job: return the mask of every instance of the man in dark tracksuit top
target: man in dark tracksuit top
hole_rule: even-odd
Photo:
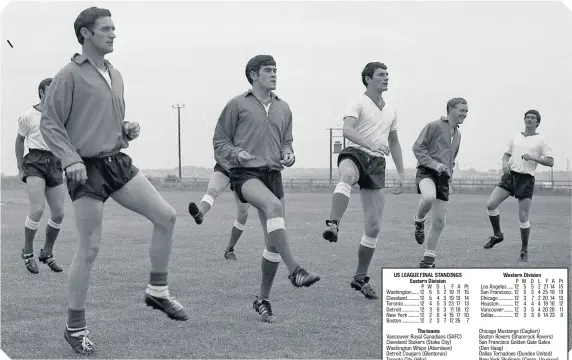
[[[418,161],[416,179],[417,191],[421,197],[414,220],[415,228],[415,240],[422,245],[425,239],[424,224],[426,214],[433,208],[432,225],[428,235],[427,243],[423,259],[420,263],[420,268],[428,268],[435,267],[434,261],[436,256],[436,250],[438,241],[445,224],[447,210],[446,205],[449,199],[450,187],[456,157],[460,148],[461,135],[458,129],[459,124],[463,123],[467,115],[468,109],[466,100],[462,98],[453,98],[447,102],[447,116],[441,118],[426,125],[420,134],[413,147],[414,154]]]
[[[262,280],[260,294],[255,300],[253,306],[264,321],[272,321],[273,314],[269,300],[270,291],[280,260],[283,258],[290,274],[289,278],[294,286],[298,287],[311,285],[321,278],[309,273],[298,264],[291,252],[287,239],[284,220],[285,214],[285,206],[281,175],[284,166],[292,166],[295,160],[292,144],[292,114],[287,103],[273,93],[276,88],[276,63],[270,55],[260,55],[254,57],[247,63],[245,73],[252,89],[231,99],[224,108],[217,123],[213,140],[215,153],[229,162],[231,184],[241,202],[248,203],[257,208],[264,233],[267,239],[262,261]]]
[[[115,28],[109,10],[92,7],[81,12],[74,23],[75,32],[82,49],[82,55],[75,54],[70,62],[55,76],[46,96],[40,127],[42,135],[52,152],[59,158],[66,173],[68,190],[73,204],[79,239],[78,249],[69,269],[69,302],[68,317],[64,337],[76,352],[86,354],[94,352],[93,344],[87,337],[87,329],[85,317],[85,304],[91,271],[98,251],[101,238],[103,209],[105,201],[111,197],[119,204],[148,218],[154,226],[150,252],[151,264],[150,280],[145,293],[146,304],[164,312],[173,319],[184,320],[188,318],[182,306],[168,294],[167,276],[176,212],[161,196],[143,174],[133,165],[130,157],[119,151],[139,135],[139,124],[124,121],[125,112],[124,89],[121,73],[103,58],[108,53],[112,52]]]

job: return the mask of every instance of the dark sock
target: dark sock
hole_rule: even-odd
[[[261,262],[262,278],[259,299],[269,299],[270,294],[274,279],[277,272],[279,266],[279,262],[274,262],[270,261],[263,257]]]
[[[48,225],[46,228],[46,238],[45,242],[44,247],[41,252],[45,255],[49,255],[52,254],[54,245],[58,235],[60,231],[60,229],[53,228],[52,226]]]
[[[375,251],[375,248],[371,248],[360,244],[358,250],[358,263],[356,271],[356,275],[361,274],[367,274],[369,267]]]
[[[530,232],[530,227],[526,228],[522,228],[520,229],[521,237],[521,241],[522,243],[521,248],[521,252],[527,252],[528,247],[528,243]]]
[[[38,230],[33,230],[26,227],[25,228],[25,237],[24,254],[28,254],[33,253],[33,243],[35,235],[37,231]]]
[[[85,309],[77,310],[72,309],[68,308],[68,314],[67,327],[70,329],[82,329],[86,327],[85,313]]]
[[[493,216],[489,215],[490,222],[492,226],[493,230],[494,236],[498,238],[502,237],[502,235],[500,225],[500,215],[497,215]]]
[[[231,231],[229,243],[227,247],[227,251],[229,251],[233,250],[243,232],[243,230],[239,229],[235,226],[233,226]]]
[[[168,283],[167,280],[168,273],[166,272],[162,273],[156,272],[150,272],[150,277],[149,284],[153,286],[167,286]]]

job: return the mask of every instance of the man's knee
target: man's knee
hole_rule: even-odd
[[[30,205],[30,218],[35,221],[39,221],[42,217],[44,212],[45,204],[42,202],[32,202]]]
[[[489,199],[486,204],[487,211],[490,212],[495,212],[495,210],[498,211],[498,205],[494,202],[492,198],[489,198]]]
[[[435,214],[433,216],[433,221],[432,225],[435,229],[440,230],[441,230],[445,227],[446,223],[446,219],[445,215]]]
[[[56,215],[52,214],[52,215],[48,221],[48,225],[53,228],[58,230],[61,229],[64,217],[64,215],[62,214]]]
[[[364,233],[360,242],[360,245],[363,246],[374,249],[376,248],[378,240],[377,235],[375,236],[370,235],[372,234],[367,234],[367,230],[365,234]]]
[[[99,252],[100,248],[99,242],[95,243],[97,244],[92,244],[85,248],[80,248],[78,254],[83,260],[84,263],[93,263],[95,260]]]
[[[519,220],[521,224],[526,223],[530,220],[529,219],[528,212],[524,211],[519,211]]]
[[[206,195],[211,196],[209,197],[215,198],[219,196],[222,190],[214,187],[209,187],[206,192]]]
[[[275,263],[279,263],[281,260],[281,256],[277,252],[275,248],[271,246],[267,245],[263,251],[263,258],[271,262]],[[270,247],[270,251],[268,248]]]
[[[237,218],[236,221],[244,226],[246,224],[248,217],[248,208],[245,212],[244,210],[238,212]]]
[[[381,229],[381,225],[379,220],[377,219],[371,219],[367,221],[366,220],[365,229],[365,234],[370,237],[373,238],[377,238],[378,235]]]
[[[168,205],[162,209],[160,214],[156,217],[156,221],[154,221],[154,225],[158,227],[162,228],[166,230],[172,230],[174,227],[176,222],[177,216],[176,210],[172,206]]]
[[[277,199],[273,199],[273,200],[267,203],[264,208],[264,212],[267,218],[267,219],[271,219],[279,217],[282,217],[282,203]]]
[[[432,192],[422,192],[421,197],[422,197],[422,201],[426,203],[434,203],[436,200],[436,194]]]

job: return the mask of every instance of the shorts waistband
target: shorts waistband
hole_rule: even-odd
[[[230,171],[236,171],[245,170],[265,172],[280,172],[280,170],[276,169],[272,169],[268,167],[233,167],[235,168],[231,168]]]
[[[47,150],[31,148],[29,149],[29,153],[34,153],[48,155],[54,155],[51,151]]]
[[[116,151],[118,152],[106,153],[98,154],[98,155],[90,157],[80,157],[85,161],[90,161],[106,159],[115,157],[121,153],[120,151]]]

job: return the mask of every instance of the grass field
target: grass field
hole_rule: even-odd
[[[260,260],[263,247],[260,224],[255,210],[251,209],[247,227],[236,248],[237,262],[224,260],[223,253],[235,215],[234,200],[231,193],[221,195],[201,226],[196,225],[186,211],[189,200],[199,201],[203,193],[171,191],[162,193],[178,212],[169,279],[171,293],[185,305],[190,316],[188,322],[175,322],[143,305],[143,294],[148,278],[148,248],[151,225],[146,219],[121,208],[111,200],[106,205],[102,244],[92,277],[87,306],[87,323],[97,350],[95,358],[381,358],[381,301],[369,301],[348,286],[357,262],[357,248],[363,229],[363,218],[358,194],[353,196],[343,221],[338,244],[331,244],[320,238],[325,218],[329,212],[331,197],[330,193],[308,194],[287,192],[287,227],[293,251],[305,267],[322,275],[322,280],[308,289],[294,289],[288,281],[285,266],[281,264],[272,292],[272,302],[277,321],[273,324],[259,322],[252,308],[253,297],[258,293],[260,277]],[[20,190],[2,190],[1,311],[2,350],[12,358],[77,358],[63,338],[67,309],[67,269],[76,249],[75,228],[71,205],[66,198],[66,219],[55,249],[56,257],[64,267],[64,273],[52,273],[43,263],[37,276],[27,272],[20,257],[24,222],[28,209],[26,193]],[[511,198],[500,207],[505,242],[485,251],[483,245],[491,231],[484,206],[488,196],[474,195],[454,195],[451,199],[447,224],[439,244],[437,267],[523,267],[517,260],[520,242],[516,201]],[[530,217],[532,227],[528,263],[524,267],[571,267],[571,201],[569,197],[538,196],[534,199]],[[381,238],[370,270],[376,289],[380,288],[382,267],[417,267],[424,249],[413,240],[412,218],[419,198],[414,194],[403,194],[398,196],[387,195]],[[35,252],[43,246],[47,210],[36,237]]]

